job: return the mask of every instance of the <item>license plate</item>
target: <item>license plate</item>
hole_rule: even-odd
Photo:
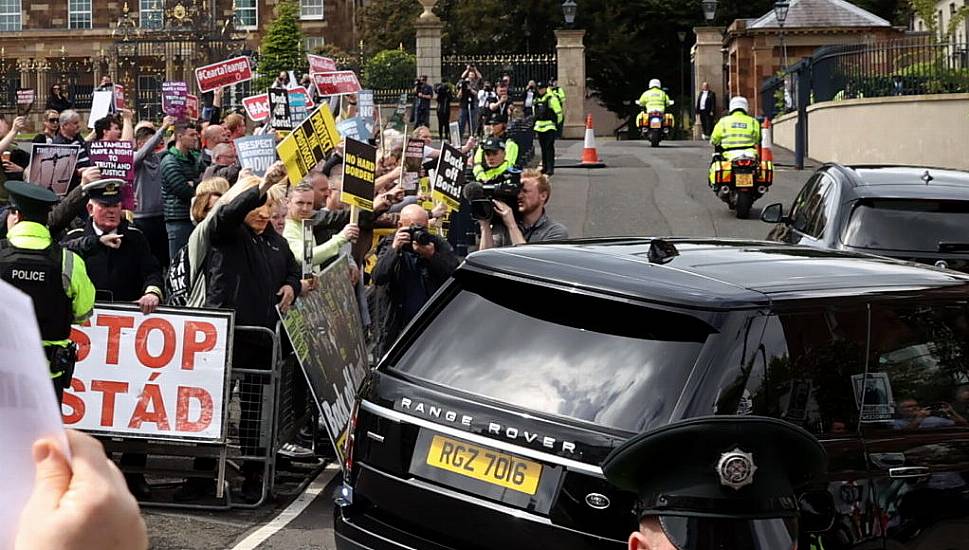
[[[753,187],[753,174],[736,174],[735,179],[735,185],[738,187]]]
[[[542,470],[542,465],[532,461],[435,434],[431,442],[425,462],[430,466],[452,472],[487,483],[503,487],[531,495],[536,493]]]
[[[657,120],[652,120],[650,123],[650,127],[653,128],[660,128],[663,126],[662,125],[661,121]]]

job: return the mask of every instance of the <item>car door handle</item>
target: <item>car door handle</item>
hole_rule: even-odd
[[[889,469],[889,477],[896,479],[918,478],[930,476],[929,467],[916,467],[897,467]]]
[[[868,456],[872,464],[881,469],[888,469],[890,468],[904,466],[906,460],[904,453],[870,453]]]

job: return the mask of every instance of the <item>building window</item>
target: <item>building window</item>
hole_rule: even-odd
[[[161,29],[163,26],[163,9],[162,0],[140,0],[140,7],[139,12],[141,29]]]
[[[235,14],[237,27],[245,29],[253,29],[257,27],[258,23],[258,15],[257,0],[235,0]]]
[[[83,29],[92,28],[92,4],[91,0],[68,0],[68,28],[73,29]]]
[[[0,0],[0,31],[19,31],[22,29],[21,14],[21,0]]]
[[[305,37],[303,44],[304,52],[313,54],[317,52],[321,48],[325,45],[325,39],[321,36],[317,37]]]
[[[300,19],[324,19],[324,0],[300,0]]]

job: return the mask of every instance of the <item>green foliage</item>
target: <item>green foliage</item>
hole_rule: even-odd
[[[294,0],[285,0],[276,7],[276,17],[270,24],[262,41],[257,69],[261,76],[255,83],[256,89],[267,89],[271,84],[280,71],[299,70],[307,65],[302,47],[304,37],[298,26],[299,6]]]
[[[933,0],[908,0],[912,11],[916,15],[925,22],[926,30],[934,37],[938,37],[942,43],[951,40],[957,30],[969,16],[969,6],[964,5],[955,11],[945,28],[940,28],[941,22],[938,17],[938,13],[936,7],[937,2]]]
[[[410,88],[415,78],[416,72],[416,57],[412,54],[396,49],[380,51],[365,61],[362,76],[364,86],[373,89],[389,89]]]
[[[359,12],[358,23],[364,38],[364,48],[367,53],[374,53],[379,51],[396,49],[402,44],[408,51],[414,51],[416,39],[414,23],[422,11],[421,7],[418,2],[411,0],[374,0],[366,3],[365,7]]]

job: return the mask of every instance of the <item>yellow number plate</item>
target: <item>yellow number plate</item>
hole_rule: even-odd
[[[435,435],[432,440],[426,460],[428,465],[488,483],[532,495],[536,493],[542,470],[542,465],[538,463],[457,440]]]
[[[738,187],[753,187],[753,174],[736,174],[736,181],[735,185]]]
[[[652,128],[661,128],[662,126],[662,122],[658,120],[652,120],[650,124],[651,129]]]

